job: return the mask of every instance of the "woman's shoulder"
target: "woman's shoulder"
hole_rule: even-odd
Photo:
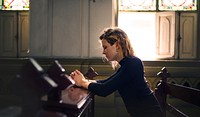
[[[127,67],[133,69],[137,71],[140,70],[138,71],[142,70],[143,72],[144,66],[144,65],[141,59],[135,56],[134,57],[130,57],[126,65]]]
[[[136,56],[132,56],[134,57],[130,57],[127,63],[128,64],[131,66],[143,66],[143,63],[141,59]]]
[[[131,56],[133,57],[127,57],[127,61],[132,62],[142,62],[141,59],[136,56]]]
[[[131,57],[128,57],[124,58],[123,63],[121,65],[121,69],[126,69],[127,72],[131,72],[141,70],[139,69],[143,69],[143,64],[140,58],[139,58],[135,56]]]
[[[125,57],[121,62],[120,60],[120,65],[134,64],[141,64],[142,63],[141,59],[135,56],[131,56],[133,57]]]

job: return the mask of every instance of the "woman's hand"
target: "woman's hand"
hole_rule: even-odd
[[[82,73],[78,70],[75,70],[75,71],[70,74],[70,75],[75,82],[76,85],[82,87],[86,88],[87,89],[89,84],[88,80],[86,80]]]

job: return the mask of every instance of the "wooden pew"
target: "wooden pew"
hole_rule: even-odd
[[[47,71],[47,73],[51,79],[57,83],[58,85],[59,86],[55,88],[48,93],[48,101],[60,102],[62,101],[61,97],[62,93],[62,91],[71,85],[75,84],[74,83],[74,82],[65,72],[65,70],[60,63],[56,60],[55,60]]]
[[[48,93],[47,100],[42,101],[44,102],[43,107],[45,111],[54,112],[59,112],[64,113],[68,116],[66,117],[83,117],[81,116],[93,117],[94,115],[94,98],[92,94],[87,90],[80,87],[75,86],[73,81],[70,76],[65,73],[65,70],[60,63],[59,63],[56,59],[47,71],[48,74],[50,78],[58,84],[58,87],[55,88]],[[91,67],[85,75],[87,78],[92,79],[93,79],[93,77],[97,76],[97,74],[92,67]]]
[[[47,71],[44,71],[43,69],[35,59],[31,58],[26,60],[26,62],[23,66],[20,73],[17,78],[12,81],[12,87],[11,87],[13,94],[19,96],[23,103],[15,107],[14,105],[8,108],[1,110],[0,116],[5,113],[10,113],[10,115],[14,115],[11,112],[11,108],[13,112],[17,112],[17,116],[22,117],[79,117],[94,117],[94,98],[92,94],[87,90],[80,87],[75,86],[71,78],[65,73],[65,69],[60,65],[58,61],[54,61],[53,63]],[[88,79],[92,79],[98,74],[91,67],[85,75]]]
[[[19,106],[20,109],[21,107],[20,117],[35,117],[35,116],[37,112],[41,107],[41,105],[40,101],[41,97],[47,94],[48,94],[48,92],[57,87],[57,84],[48,76],[40,65],[32,58],[28,59],[27,60],[23,67],[22,67],[20,75],[13,80],[11,84],[12,84],[11,87],[13,94],[19,96],[22,101],[22,102]]]
[[[189,115],[187,115],[183,112],[175,107],[174,105],[169,103],[167,100],[167,95],[169,95],[175,98],[182,100],[186,102],[197,106],[200,107],[200,90],[193,88],[180,85],[176,84],[174,84],[167,82],[167,78],[170,77],[170,74],[166,68],[167,67],[163,67],[162,69],[157,75],[161,77],[162,78],[159,83],[155,89],[155,95],[157,98],[160,104],[163,111],[165,117],[166,117],[166,111],[170,112],[172,114],[177,117],[189,117]]]

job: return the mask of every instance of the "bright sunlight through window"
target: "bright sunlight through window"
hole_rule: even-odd
[[[149,13],[141,12],[118,12],[118,27],[122,28],[128,35],[130,39],[136,54],[136,56],[140,57],[143,60],[152,60],[156,59],[156,13],[154,12],[147,12]]]

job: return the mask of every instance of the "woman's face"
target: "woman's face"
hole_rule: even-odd
[[[112,61],[117,60],[118,56],[117,49],[117,43],[112,44],[114,45],[109,45],[111,44],[106,41],[108,40],[102,39],[103,54],[104,54],[109,61]]]

